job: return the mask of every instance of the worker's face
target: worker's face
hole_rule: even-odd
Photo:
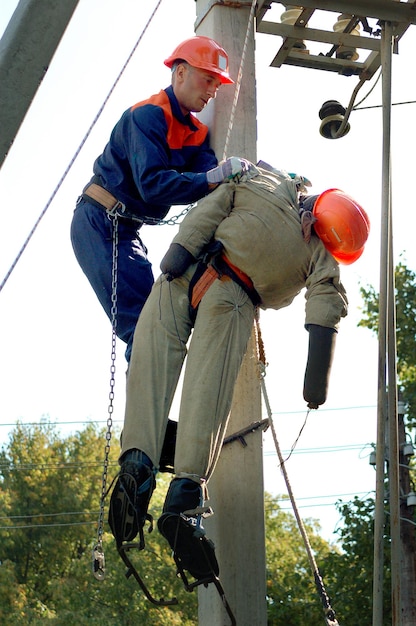
[[[185,115],[191,112],[199,112],[206,106],[210,99],[215,98],[217,91],[221,84],[220,79],[213,73],[185,64],[179,64],[175,71],[175,75],[173,83],[175,93],[182,111]]]

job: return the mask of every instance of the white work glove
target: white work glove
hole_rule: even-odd
[[[243,174],[249,170],[250,166],[250,162],[241,158],[232,156],[228,158],[216,167],[207,172],[207,181],[211,184],[217,184]]]

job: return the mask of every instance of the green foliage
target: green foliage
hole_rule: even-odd
[[[396,328],[397,362],[398,379],[407,407],[408,422],[411,427],[416,426],[416,297],[416,274],[406,266],[403,262],[399,262],[395,269]],[[358,325],[367,328],[377,334],[379,322],[379,295],[373,286],[360,287],[360,292],[364,302],[362,310],[363,316]]]
[[[128,553],[155,598],[178,599],[178,606],[154,608],[144,596],[133,577],[126,578],[125,569],[105,520],[103,542],[106,564],[106,575],[104,581],[97,581],[92,574],[92,549],[96,542],[105,440],[105,434],[91,425],[73,436],[61,439],[49,423],[36,426],[17,426],[0,454],[0,622],[3,626],[38,626],[47,622],[54,626],[133,626],[140,623],[149,626],[190,626],[195,623],[197,612],[197,592],[187,593],[176,576],[169,548],[157,530],[146,536],[146,548],[141,552],[133,550]],[[332,606],[341,622],[353,626],[371,622],[372,538],[372,502],[355,502],[340,508],[346,522],[340,531],[342,550],[319,538],[319,526],[311,520],[304,521],[310,543]],[[265,494],[267,578],[267,609],[269,626],[297,626],[301,624],[320,626],[324,618],[323,602],[317,590],[305,546],[293,515],[280,509],[278,498]],[[157,488],[152,498],[149,512],[158,519],[171,475],[159,474]],[[118,445],[111,445],[108,486],[118,470]],[[386,621],[390,615],[386,607]]]
[[[397,358],[397,370],[399,391],[406,407],[405,424],[409,429],[415,428],[416,422],[416,274],[401,261],[395,268],[395,299],[396,309],[395,314]],[[406,506],[406,498],[401,499],[401,553],[403,574],[401,584],[403,589],[401,612],[404,620],[414,617],[414,595],[415,545],[414,528],[404,525],[413,523],[414,511]],[[379,315],[380,297],[373,286],[360,289],[364,302],[363,312],[364,316],[359,325],[369,329],[377,334],[379,330]],[[358,535],[357,545],[362,549],[365,535],[362,526],[366,522],[360,510],[354,518],[344,510],[348,530],[351,534],[356,528]],[[402,464],[400,468],[400,486],[402,495],[413,489],[412,482],[403,460],[403,455],[401,451],[398,459]],[[390,603],[389,567],[385,567],[384,580],[385,587],[383,597],[385,603]],[[361,588],[365,588],[364,572],[369,571],[370,561],[357,552],[357,562],[360,566],[367,561],[364,571]],[[389,623],[390,607],[384,607],[385,623]],[[349,556],[354,553],[354,546],[347,542]],[[399,436],[404,422],[398,420]],[[360,598],[365,606],[369,603],[365,598]],[[384,562],[390,564],[390,559],[386,557]],[[367,589],[366,596],[371,592]]]
[[[374,500],[370,498],[362,501],[356,496],[353,501],[345,504],[339,503],[338,508],[344,520],[343,524],[338,530],[341,550],[331,552],[325,564],[325,568],[333,606],[337,608],[337,616],[340,623],[350,626],[360,626],[371,623],[373,596],[374,530]],[[388,564],[390,560],[389,545],[386,540],[384,560],[385,564],[383,580],[384,590],[383,626],[391,625],[390,572]]]
[[[0,454],[0,623],[9,626],[37,625],[46,621],[57,626],[101,626],[105,624],[125,626],[141,623],[151,626],[189,625],[194,623],[198,595],[186,593],[177,579],[169,548],[157,531],[148,536],[146,549],[136,557],[138,569],[156,598],[178,596],[178,607],[154,609],[142,594],[133,578],[126,579],[124,565],[116,551],[112,534],[104,533],[103,541],[106,563],[105,581],[97,581],[92,574],[92,549],[96,541],[105,441],[105,435],[91,424],[75,435],[61,441],[51,424],[43,423],[38,426],[17,426],[10,436],[10,441]],[[167,485],[167,478],[160,474],[158,487],[152,499],[155,517],[159,515]],[[113,445],[110,454],[109,481],[117,472],[118,445]]]
[[[317,591],[307,553],[305,548],[294,515],[281,511],[276,498],[266,494],[265,499],[266,533],[268,622],[269,626],[298,626],[303,623],[312,626],[321,626],[324,617],[323,607]],[[319,529],[312,521],[304,522],[316,561],[324,563],[333,550],[337,550],[324,541],[316,534]]]

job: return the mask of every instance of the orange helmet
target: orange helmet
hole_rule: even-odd
[[[367,214],[363,208],[352,198],[339,189],[328,189],[319,195],[313,207],[313,214],[317,220],[314,224],[314,229],[327,249],[339,263],[347,265],[356,261],[362,254],[369,234],[370,222]]]
[[[171,68],[175,60],[182,59],[192,66],[215,74],[223,84],[231,84],[234,82],[230,77],[228,71],[228,56],[224,49],[217,44],[213,39],[203,36],[195,36],[179,44],[173,52],[164,62],[167,67]]]

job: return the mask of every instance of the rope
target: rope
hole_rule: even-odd
[[[226,159],[231,132],[233,126],[236,108],[237,106],[242,78],[248,40],[250,34],[250,30],[254,17],[257,1],[253,0],[251,6],[243,48],[239,70],[236,82],[232,107],[224,148],[222,161]]]
[[[299,512],[286,469],[285,460],[282,455],[279,443],[277,437],[268,396],[265,384],[265,370],[266,366],[265,353],[259,322],[259,315],[258,309],[255,318],[255,334],[257,350],[257,354],[260,377],[261,387],[267,411],[268,419],[280,465],[284,478],[294,514],[304,543],[311,569],[313,574],[316,587],[324,609],[325,619],[327,626],[339,626],[335,613],[330,604],[330,600],[325,589],[321,575],[318,568],[304,524],[300,516]],[[292,447],[288,458],[290,457],[299,439],[305,425],[310,410],[308,409],[305,421],[295,442]]]
[[[120,72],[114,82],[90,126],[76,151],[69,163],[53,192],[39,216],[21,248],[5,276],[0,286],[0,293],[17,264],[30,241],[41,221],[47,211],[81,151],[103,111],[109,99],[114,91],[124,72],[128,64],[133,56],[156,13],[162,1],[158,1],[150,17],[132,50],[129,55]]]

